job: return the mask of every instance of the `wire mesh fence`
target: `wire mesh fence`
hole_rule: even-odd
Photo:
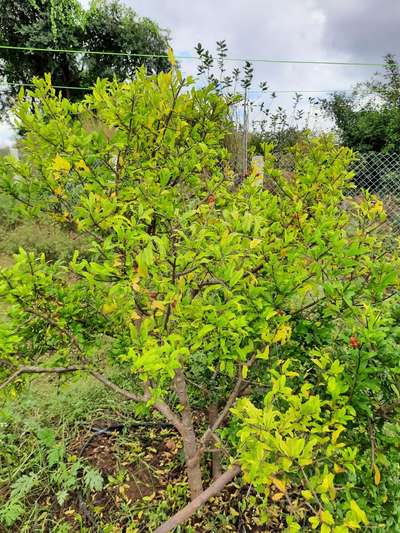
[[[400,235],[400,153],[388,153],[368,152],[358,154],[357,161],[353,164],[354,178],[354,182],[356,186],[355,193],[358,194],[363,190],[367,190],[376,195],[382,200],[388,219],[389,225],[394,234]]]

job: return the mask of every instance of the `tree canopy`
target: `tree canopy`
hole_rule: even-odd
[[[259,523],[270,530],[348,533],[366,526],[385,523],[394,513],[399,478],[390,463],[399,464],[397,448],[385,439],[386,417],[398,409],[398,313],[396,306],[399,283],[398,258],[384,247],[377,231],[385,219],[382,203],[369,197],[345,210],[342,205],[352,176],[347,168],[353,157],[349,149],[337,147],[329,138],[308,140],[295,148],[292,176],[288,179],[277,167],[269,145],[265,147],[265,172],[276,185],[277,194],[261,187],[255,172],[236,185],[223,140],[231,125],[227,103],[215,90],[215,85],[199,88],[176,69],[149,77],[143,67],[130,83],[100,80],[92,93],[79,103],[61,99],[48,79],[37,81],[27,97],[21,92],[15,114],[24,132],[22,158],[2,158],[0,190],[20,203],[22,217],[50,216],[59,226],[89,239],[87,251],[56,260],[21,249],[11,266],[0,270],[0,294],[5,303],[8,320],[0,324],[2,394],[16,394],[28,373],[88,374],[132,403],[135,417],[155,411],[174,427],[182,444],[191,501],[187,509],[155,531],[170,531],[238,473],[264,498]],[[210,454],[216,471],[224,471],[204,494],[209,477],[205,466]],[[379,453],[371,459],[371,433]],[[117,378],[125,373],[130,378],[123,388]]]
[[[57,52],[24,51],[4,48],[0,50],[0,76],[7,82],[11,84],[2,98],[3,109],[8,109],[18,92],[20,83],[31,83],[33,77],[51,73],[53,84],[69,87],[90,87],[95,83],[97,78],[116,78],[122,81],[134,75],[135,69],[144,63],[148,71],[157,72],[168,68],[168,61],[165,56],[169,40],[168,33],[148,18],[141,18],[130,8],[125,6],[118,0],[93,0],[86,11],[77,0],[17,0],[13,2],[6,0],[0,0],[0,41],[2,45],[42,48],[82,50],[87,51],[104,51],[118,53],[131,53],[131,56],[80,54]],[[73,101],[82,98],[86,91],[65,88],[62,93]],[[133,54],[153,54],[160,57],[142,57]]]
[[[334,121],[343,144],[360,152],[374,151],[379,152],[398,152],[400,148],[400,67],[394,56],[389,54],[385,58],[385,65],[383,74],[377,75],[371,80],[356,87],[352,94],[335,93],[329,98],[322,101],[323,108]]]

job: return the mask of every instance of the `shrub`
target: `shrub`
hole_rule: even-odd
[[[71,103],[58,97],[47,80],[36,81],[36,89],[21,98],[15,113],[24,132],[24,162],[5,157],[2,162],[2,190],[21,200],[31,217],[45,213],[62,226],[70,227],[91,240],[91,256],[83,259],[77,251],[71,261],[46,262],[44,257],[21,251],[13,267],[2,270],[1,291],[11,306],[10,319],[0,332],[6,370],[3,390],[25,374],[87,372],[110,389],[135,403],[138,414],[155,408],[174,426],[182,439],[191,504],[156,531],[169,531],[196,510],[203,489],[206,452],[213,454],[215,474],[224,467],[208,495],[214,494],[239,472],[264,495],[266,508],[262,521],[292,532],[317,528],[338,533],[369,527],[366,511],[371,501],[377,507],[384,461],[376,450],[386,415],[396,413],[398,388],[397,338],[392,334],[396,319],[393,309],[398,287],[398,261],[388,253],[373,232],[385,219],[381,202],[368,200],[355,204],[351,216],[340,208],[352,175],[346,170],[353,156],[348,150],[336,147],[328,138],[311,140],[294,151],[294,172],[289,180],[275,167],[271,147],[265,146],[265,170],[279,194],[260,188],[256,176],[251,175],[235,188],[222,141],[229,128],[229,108],[214,86],[198,89],[175,69],[149,78],[142,69],[131,83],[100,81],[82,103]],[[108,363],[117,371],[131,370],[133,390],[125,390],[108,378],[99,352],[107,340]],[[86,128],[94,119],[105,126],[97,131]],[[373,519],[380,522],[386,514],[381,504]],[[368,466],[367,449],[375,450]],[[365,439],[366,427],[374,437]]]
[[[47,259],[53,261],[57,259],[71,259],[74,251],[79,250],[85,256],[85,240],[81,237],[75,236],[55,225],[41,221],[26,221],[17,225],[13,228],[4,228],[0,233],[0,253],[11,255],[17,253],[20,248],[34,252],[38,255],[44,253]]]

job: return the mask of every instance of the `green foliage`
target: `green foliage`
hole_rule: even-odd
[[[400,76],[399,65],[394,57],[390,54],[385,57],[385,69],[383,75],[357,87],[352,95],[348,96],[338,93],[333,94],[330,98],[322,101],[322,107],[334,121],[339,132],[341,141],[344,145],[360,152],[398,152],[400,148]]]
[[[21,95],[15,113],[25,133],[23,161],[8,156],[1,161],[1,190],[20,201],[27,216],[49,216],[62,227],[71,228],[91,241],[88,255],[48,262],[45,257],[21,251],[11,268],[1,270],[1,293],[10,307],[9,322],[0,332],[5,362],[3,376],[11,375],[7,365],[34,364],[52,366],[82,365],[92,371],[108,364],[117,373],[131,372],[133,389],[143,392],[137,411],[154,407],[164,414],[168,409],[186,425],[184,430],[177,428],[185,444],[185,459],[188,466],[187,435],[192,430],[199,440],[202,427],[196,421],[211,404],[222,408],[233,390],[242,395],[231,413],[227,405],[225,426],[217,431],[228,460],[240,461],[244,476],[263,496],[268,513],[259,521],[292,531],[344,532],[359,528],[379,527],[385,523],[391,508],[382,504],[382,482],[389,461],[397,457],[397,450],[382,434],[388,412],[396,428],[399,388],[397,291],[399,286],[399,258],[387,250],[374,231],[386,220],[381,202],[369,196],[344,211],[343,204],[352,176],[347,169],[353,158],[350,150],[337,147],[330,138],[305,140],[293,150],[294,172],[289,179],[277,169],[271,146],[264,146],[265,173],[274,181],[277,194],[262,188],[253,173],[236,188],[223,141],[229,126],[229,107],[213,85],[198,89],[175,68],[170,72],[149,77],[142,68],[131,83],[99,81],[83,102],[73,103],[56,96],[48,80],[37,80],[35,90]],[[386,489],[397,495],[398,481],[391,478]],[[189,388],[189,398],[181,394],[184,382]],[[366,440],[366,427],[375,438]]]
[[[129,52],[137,54],[166,54],[168,46],[168,35],[154,22],[146,18],[139,18],[132,9],[124,6],[117,0],[93,0],[86,11],[77,0],[20,0],[12,2],[1,0],[0,5],[0,37],[2,45],[42,48],[120,52]],[[82,54],[34,52],[27,54],[13,49],[1,49],[0,54],[1,61],[0,74],[8,83],[31,83],[33,77],[50,73],[54,84],[63,86],[82,87],[92,86],[99,76],[124,80],[132,76],[136,67],[143,64],[150,71],[166,70],[169,64],[166,57],[152,58],[105,56]],[[2,100],[3,109],[7,110],[13,102],[19,90],[19,86],[11,86]],[[63,89],[62,93],[72,100],[81,99],[87,91]]]
[[[88,493],[101,490],[103,485],[103,479],[99,472],[90,466],[82,459],[76,456],[67,454],[63,440],[50,428],[40,424],[32,418],[20,419],[21,412],[11,414],[6,408],[0,414],[1,426],[0,437],[1,447],[0,456],[2,465],[0,470],[1,476],[0,483],[4,491],[8,485],[9,492],[7,501],[2,505],[0,512],[0,523],[10,528],[30,514],[29,503],[51,488],[55,496],[55,500],[59,506],[63,506],[72,495],[79,491]],[[25,432],[29,432],[27,436],[20,438]],[[45,502],[37,502],[39,506]]]

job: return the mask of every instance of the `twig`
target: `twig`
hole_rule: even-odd
[[[33,366],[22,366],[7,379],[7,380],[0,384],[0,391],[17,379],[20,375],[27,374],[40,374],[45,373],[49,374],[53,373],[56,374],[60,374],[82,370],[84,370],[84,368],[76,366],[63,367],[45,368]]]

